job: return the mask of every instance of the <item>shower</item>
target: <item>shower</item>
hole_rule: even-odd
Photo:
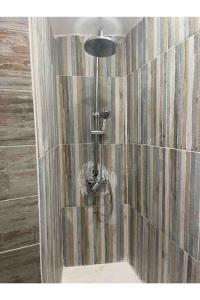
[[[109,216],[112,212],[112,205],[113,207],[112,198],[112,190],[110,181],[106,177],[103,173],[103,147],[102,149],[103,141],[103,136],[105,132],[107,119],[111,117],[111,112],[107,110],[103,110],[99,106],[99,58],[104,58],[112,56],[116,53],[116,43],[111,40],[110,38],[103,35],[103,30],[101,29],[98,36],[88,39],[84,44],[84,48],[87,53],[95,57],[96,57],[95,83],[95,110],[92,115],[93,121],[93,128],[91,128],[91,133],[94,137],[94,165],[92,177],[86,178],[86,182],[88,194],[88,197],[93,197],[99,192],[100,192],[102,187],[106,188],[107,187],[110,198],[110,208],[109,212],[102,215]],[[98,204],[93,200],[93,204]],[[100,146],[100,156],[99,153],[99,144]],[[98,167],[98,162],[99,164],[99,170]]]
[[[90,38],[85,42],[84,47],[85,51],[89,54],[96,57],[108,57],[114,55],[116,52],[116,43],[112,41],[109,37],[105,37],[103,34],[103,30],[101,29],[99,34],[100,34],[99,36]]]

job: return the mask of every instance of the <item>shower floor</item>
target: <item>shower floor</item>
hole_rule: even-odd
[[[63,267],[62,283],[142,283],[141,280],[137,276],[133,269],[128,262],[118,262],[120,263],[115,263],[101,264],[85,266],[67,267]]]

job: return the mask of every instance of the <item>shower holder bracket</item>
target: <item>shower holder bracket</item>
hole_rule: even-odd
[[[92,116],[93,114],[93,117],[99,117],[100,113],[98,112],[93,112]]]
[[[101,137],[104,133],[104,131],[100,130],[91,130],[91,135],[101,135]]]

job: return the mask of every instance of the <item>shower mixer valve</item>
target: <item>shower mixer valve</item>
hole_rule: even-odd
[[[102,185],[107,185],[108,181],[105,177],[101,178],[92,178],[86,179],[86,182],[88,191],[88,195],[92,195],[91,196],[98,192]]]

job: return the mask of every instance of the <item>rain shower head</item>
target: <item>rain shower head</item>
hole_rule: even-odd
[[[99,36],[93,37],[85,41],[84,48],[87,53],[93,56],[98,57],[108,57],[114,55],[116,52],[116,43],[111,40],[111,38],[103,36],[103,32],[101,29],[101,33]]]

